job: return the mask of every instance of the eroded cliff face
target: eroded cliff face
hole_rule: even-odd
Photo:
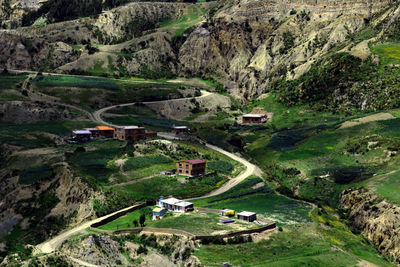
[[[333,46],[346,40],[349,35],[361,29],[372,16],[388,7],[393,1],[389,0],[377,1],[292,1],[266,1],[244,0],[222,9],[205,24],[195,30],[181,48],[179,52],[180,74],[200,74],[208,71],[221,81],[225,81],[225,85],[234,93],[247,97],[252,97],[263,92],[270,82],[273,76],[285,75],[289,79],[297,78],[309,70],[312,64],[322,55],[330,51]]]
[[[400,264],[400,207],[394,205],[380,199],[375,195],[362,189],[349,189],[344,191],[340,197],[340,207],[349,213],[349,218],[356,227],[361,230],[363,235],[387,258],[395,261],[395,263]]]
[[[349,39],[352,34],[362,29],[368,23],[379,23],[389,17],[383,26],[390,24],[399,14],[395,7],[390,7],[394,0],[369,1],[353,0],[348,1],[316,0],[289,0],[283,1],[239,0],[214,3],[196,4],[196,8],[211,11],[190,30],[178,36],[167,28],[159,28],[163,21],[184,21],[192,5],[180,3],[132,3],[102,13],[95,17],[62,22],[39,27],[25,27],[12,32],[4,31],[0,33],[0,51],[4,53],[0,60],[0,68],[6,66],[13,69],[31,69],[61,72],[86,71],[102,63],[102,68],[111,68],[116,70],[114,75],[128,74],[133,76],[142,74],[144,70],[159,72],[166,69],[177,76],[209,76],[221,83],[233,94],[245,98],[252,98],[265,92],[271,83],[277,78],[295,79],[306,73],[315,62],[341,45],[351,47],[348,51],[364,59],[369,56],[368,41],[353,47]],[[90,55],[84,45],[89,42],[93,45],[101,43],[101,51]]]

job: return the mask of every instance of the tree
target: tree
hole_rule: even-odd
[[[139,221],[140,221],[140,224],[143,228],[144,227],[145,221],[146,219],[145,214],[141,214]]]
[[[139,224],[137,220],[135,219],[133,222],[135,228],[138,227],[138,223]]]

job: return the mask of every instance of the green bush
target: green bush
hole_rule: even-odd
[[[220,160],[218,161],[214,161],[207,163],[207,167],[211,170],[219,172],[225,174],[231,174],[234,169],[234,166],[229,162]]]

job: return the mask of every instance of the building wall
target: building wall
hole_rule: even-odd
[[[206,164],[205,163],[199,164],[192,164],[185,161],[179,161],[181,162],[177,162],[177,173],[185,175],[197,175],[204,174],[206,166]]]

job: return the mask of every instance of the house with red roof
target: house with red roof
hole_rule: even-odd
[[[187,160],[179,161],[176,163],[177,169],[177,174],[189,176],[197,176],[204,175],[205,173],[206,165],[206,161],[201,159],[193,159],[191,160]]]

